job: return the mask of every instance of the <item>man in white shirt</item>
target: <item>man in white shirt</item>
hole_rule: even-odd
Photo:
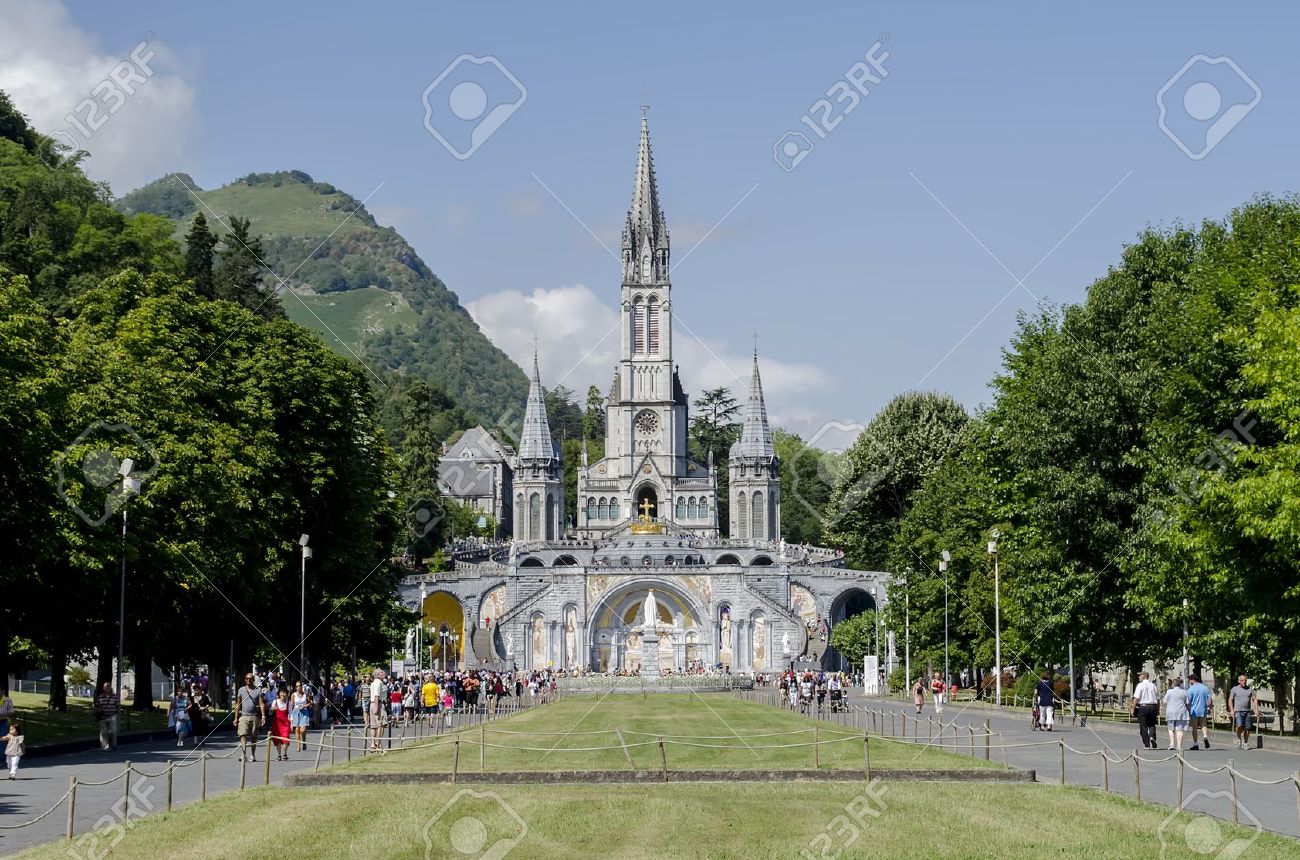
[[[1150,679],[1148,672],[1140,672],[1140,680],[1133,693],[1130,712],[1137,718],[1141,740],[1144,748],[1158,749],[1156,738],[1156,727],[1159,711],[1159,690]]]
[[[385,682],[386,674],[383,669],[375,671],[374,676],[369,688],[368,720],[373,733],[372,750],[381,750],[380,737],[384,721],[385,705],[388,695],[387,686]]]

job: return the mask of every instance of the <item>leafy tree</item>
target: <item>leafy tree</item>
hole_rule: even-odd
[[[606,399],[597,386],[591,385],[588,389],[586,401],[586,406],[583,418],[583,436],[590,441],[600,441],[603,448],[606,430]]]
[[[968,415],[950,396],[932,393],[910,392],[895,397],[860,434],[846,452],[840,472],[836,475],[824,515],[825,534],[844,549],[849,563],[868,569],[882,569],[886,563],[887,549],[911,503],[912,496],[952,450]]]
[[[202,212],[197,212],[185,239],[186,247],[184,273],[186,277],[192,280],[196,291],[205,298],[216,298],[216,289],[213,265],[213,259],[218,240],[209,229],[206,218]]]
[[[784,538],[790,542],[820,545],[822,540],[822,513],[830,493],[830,485],[825,479],[821,467],[827,454],[809,447],[798,435],[775,428],[773,434],[774,449],[780,460],[783,503],[781,509],[781,527]]]
[[[844,620],[831,628],[830,645],[839,651],[851,665],[860,666],[865,656],[875,652],[876,632],[876,614],[874,610],[867,610]]]
[[[232,215],[230,222],[230,232],[221,239],[221,254],[213,274],[216,297],[238,304],[268,319],[284,315],[275,291],[267,291],[262,280],[265,269],[261,239],[250,234],[251,221],[247,218]]]
[[[711,454],[713,463],[718,465],[721,472],[730,447],[739,437],[740,427],[736,419],[740,411],[739,403],[726,386],[704,391],[692,404],[697,413],[691,420],[691,436],[697,447],[697,455],[701,462],[708,462]]]

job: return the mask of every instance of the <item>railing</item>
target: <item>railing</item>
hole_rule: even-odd
[[[754,683],[752,678],[741,675],[710,675],[705,675],[623,676],[597,675],[585,675],[558,677],[556,681],[558,688],[569,690],[577,688],[586,689],[610,689],[616,687],[639,689],[651,687],[660,688],[664,687],[685,689],[709,687],[713,688],[722,687],[729,689],[750,689]]]

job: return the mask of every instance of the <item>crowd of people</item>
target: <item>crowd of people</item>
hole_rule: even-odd
[[[842,672],[810,671],[797,672],[792,669],[779,674],[777,683],[781,701],[788,709],[806,714],[815,707],[818,712],[828,707],[833,713],[847,708],[846,696],[851,688],[851,680]]]

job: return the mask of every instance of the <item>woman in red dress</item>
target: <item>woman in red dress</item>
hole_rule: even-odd
[[[270,705],[271,719],[271,733],[277,752],[277,760],[288,761],[287,749],[290,736],[290,728],[288,690],[282,685],[278,690],[277,697]]]

